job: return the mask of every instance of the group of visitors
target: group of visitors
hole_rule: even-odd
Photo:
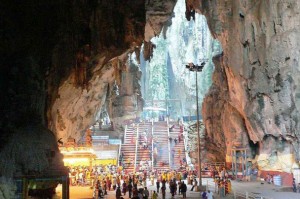
[[[104,196],[114,191],[117,199],[121,199],[128,194],[129,198],[144,199],[150,198],[155,199],[159,198],[166,199],[166,193],[169,192],[173,198],[177,195],[181,195],[185,199],[187,191],[197,191],[198,182],[196,178],[197,174],[196,170],[192,171],[184,170],[179,171],[171,170],[157,170],[153,171],[144,170],[143,172],[127,173],[120,167],[110,164],[105,166],[101,165],[95,166],[90,169],[84,166],[70,167],[70,176],[72,181],[72,185],[88,185],[93,187],[93,196],[95,199],[104,198]],[[220,170],[220,176],[214,179],[219,188],[218,191],[222,197],[223,196],[230,192],[231,186],[230,182],[225,175],[222,177]],[[209,190],[208,192],[202,192],[202,198],[209,199],[212,194]],[[151,196],[149,190],[149,186],[156,186],[156,190],[151,192]],[[187,189],[187,185],[192,185],[191,189]],[[149,185],[146,183],[150,181]]]
[[[211,167],[211,173],[217,188],[217,192],[220,196],[221,198],[230,193],[231,191],[231,181],[230,181],[228,173],[225,167]]]
[[[109,165],[98,165],[91,168],[87,166],[75,166],[71,167],[71,166],[68,167],[69,171],[70,185],[75,186],[87,186],[93,184],[95,179],[99,178],[97,177],[106,174],[110,174],[119,173],[123,171],[123,169],[120,165],[120,167],[115,166],[117,165],[107,164]]]
[[[186,179],[190,176],[196,173],[191,171],[190,172],[184,171],[180,172],[178,171],[174,171],[160,170],[162,171],[148,172],[146,171],[127,174],[123,172],[105,172],[103,171],[99,174],[94,175],[93,185],[94,189],[94,198],[103,198],[110,191],[115,191],[115,195],[117,199],[120,199],[128,193],[129,198],[146,199],[150,198],[156,199],[160,196],[162,199],[166,199],[166,194],[168,190],[171,194],[173,199],[177,195],[182,195],[183,198],[186,198],[187,186],[184,181]],[[152,186],[156,186],[156,191],[154,191],[150,197],[149,190],[148,189],[150,185]],[[150,180],[151,184],[147,184],[147,180]]]
[[[83,186],[88,184],[91,177],[91,172],[89,168],[84,166],[77,166],[75,167],[69,167],[69,171],[70,185],[77,186]]]

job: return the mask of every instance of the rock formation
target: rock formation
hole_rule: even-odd
[[[99,112],[107,111],[116,123],[120,123],[128,116],[132,118],[136,117],[135,113],[141,108],[142,102],[138,82],[141,75],[138,66],[128,59],[135,51],[138,59],[139,49],[144,39],[149,42],[150,38],[155,35],[154,29],[158,35],[171,16],[172,10],[176,2],[172,0],[166,1],[125,1],[63,1],[58,0],[38,2],[32,0],[28,0],[24,6],[14,1],[4,2],[0,9],[1,21],[0,47],[1,55],[0,61],[1,67],[0,85],[2,93],[0,108],[1,112],[0,127],[1,131],[0,138],[1,143],[0,148],[0,176],[10,177],[14,175],[41,174],[52,168],[59,168],[62,164],[56,142],[60,137],[64,142],[70,135],[78,140],[85,129],[94,122],[95,118]],[[55,155],[57,166],[50,162],[49,157],[49,153]],[[119,96],[112,93],[115,83],[119,88]]]
[[[78,24],[79,28],[87,29],[82,36],[81,31],[77,37],[87,37],[84,44],[74,49],[75,57],[71,55],[70,64],[63,65],[61,62],[62,57],[61,54],[71,43],[57,43],[55,47],[52,70],[49,75],[49,90],[50,100],[48,110],[48,127],[55,132],[58,138],[63,138],[64,142],[70,136],[76,138],[77,141],[81,138],[85,130],[99,118],[100,113],[104,112],[109,114],[111,120],[126,115],[130,115],[135,118],[132,113],[123,112],[129,106],[133,106],[128,101],[135,103],[136,99],[136,95],[132,90],[131,93],[126,92],[126,87],[133,89],[138,85],[127,85],[123,81],[129,76],[138,83],[138,79],[134,79],[140,76],[127,62],[128,56],[137,50],[143,40],[145,21],[145,6],[143,2],[132,4],[128,2],[116,2],[103,1],[99,2],[78,2],[71,8],[80,13],[75,14],[72,19]],[[58,68],[68,68],[69,72],[59,81],[56,79],[60,77]],[[120,90],[120,95],[116,96],[113,92],[113,86],[118,86]],[[75,38],[70,37],[71,42]],[[70,34],[65,36],[69,38]]]
[[[186,1],[192,6],[207,17],[209,27],[214,37],[222,43],[223,55],[215,58],[216,68],[212,86],[203,104],[203,118],[210,143],[219,146],[220,155],[219,159],[226,159],[230,163],[230,149],[235,146],[242,146],[248,148],[249,156],[258,166],[262,170],[273,170],[291,172],[293,165],[299,161],[299,109],[299,43],[300,39],[299,28],[300,15],[298,11],[300,4],[297,0],[285,1],[242,1]]]
[[[123,121],[129,119],[135,119],[142,108],[143,100],[140,91],[139,81],[141,77],[141,72],[135,60],[139,61],[139,55],[141,43],[145,36],[145,43],[149,44],[149,51],[143,52],[150,56],[152,48],[150,38],[160,33],[165,25],[171,17],[172,10],[175,4],[175,1],[157,1],[153,0],[145,3],[141,3],[133,5],[129,4],[125,6],[119,3],[116,5],[106,2],[98,5],[91,11],[89,20],[85,23],[89,24],[91,35],[96,34],[103,34],[96,37],[92,37],[90,44],[90,53],[84,46],[79,49],[76,55],[75,64],[66,78],[59,87],[56,97],[52,97],[52,101],[48,112],[49,128],[55,132],[58,138],[65,140],[70,136],[80,138],[86,128],[93,124],[100,112],[107,112],[112,120],[116,130],[120,130],[120,137],[122,134],[122,128],[120,128]],[[108,25],[104,13],[107,8],[112,10],[107,14],[113,14],[112,22],[115,26]],[[112,91],[115,82],[119,90],[119,95],[114,95]],[[119,22],[120,14],[125,17],[124,21]],[[55,79],[56,73],[52,73],[51,79]],[[57,58],[61,50],[54,54]],[[51,83],[49,90],[55,88]],[[115,35],[107,34],[107,32],[116,33]],[[60,44],[55,49],[61,49]],[[54,62],[60,64],[59,59]],[[134,15],[135,11],[139,11]],[[135,52],[135,56],[131,54]]]

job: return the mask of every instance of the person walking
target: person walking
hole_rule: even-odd
[[[213,193],[209,190],[208,189],[207,195],[207,199],[213,199]]]
[[[170,185],[168,186],[170,186],[170,190],[172,197],[173,199],[175,194],[175,189],[176,183],[175,183],[172,181],[170,181]]]
[[[147,188],[148,187],[145,187],[143,193],[143,197],[144,199],[148,199],[149,197],[149,192]]]
[[[194,188],[197,187],[197,183],[198,183],[196,179],[196,177],[193,181],[194,184],[193,185],[191,189],[192,192]]]
[[[127,188],[129,193],[129,198],[133,197],[132,196],[132,190],[133,186],[132,185],[130,181]]]
[[[157,199],[158,197],[158,195],[155,190],[152,195],[152,198],[150,199]]]
[[[180,196],[181,192],[181,184],[182,184],[181,180],[179,180],[178,185],[178,193]]]
[[[186,183],[185,185],[184,181],[182,181],[181,186],[181,192],[183,196],[183,198],[186,198],[186,194],[187,188]]]
[[[122,192],[125,197],[127,190],[127,185],[125,181],[124,181],[122,185]]]
[[[121,197],[121,190],[119,186],[118,186],[116,190],[116,199],[120,199]]]
[[[202,199],[207,199],[207,195],[206,191],[203,191],[202,194]]]
[[[162,199],[165,199],[166,197],[166,187],[164,186],[161,187]]]
[[[293,188],[293,192],[297,192],[297,186],[296,188],[295,178],[293,178],[293,185],[292,183]]]
[[[143,199],[143,192],[144,191],[140,190],[138,192],[138,197],[139,199]]]
[[[101,183],[99,183],[98,188],[98,199],[103,198],[104,195],[103,192],[102,188]]]
[[[154,176],[152,172],[150,176],[151,185],[153,186],[154,184]]]
[[[156,181],[157,193],[159,193],[160,185],[160,181],[158,180]]]
[[[225,197],[225,185],[223,181],[220,182],[219,193],[221,198]]]

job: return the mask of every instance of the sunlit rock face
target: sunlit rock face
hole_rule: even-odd
[[[139,93],[140,89],[139,81],[140,77],[140,73],[139,69],[135,64],[131,64],[127,61],[128,55],[133,51],[129,51],[118,57],[111,59],[108,63],[104,63],[105,57],[101,57],[98,62],[97,66],[93,69],[92,74],[88,87],[83,89],[79,87],[74,86],[75,76],[77,74],[71,73],[70,77],[59,87],[58,96],[51,108],[51,122],[50,127],[56,134],[58,138],[62,138],[63,141],[66,141],[68,137],[74,137],[78,142],[84,134],[85,130],[95,123],[98,118],[99,120],[99,114],[104,112],[109,115],[114,124],[115,130],[120,130],[120,137],[122,134],[122,129],[119,128],[125,119],[132,119],[136,117],[136,112],[141,109],[138,104],[142,105],[141,97]]]
[[[162,30],[166,31],[169,25],[170,26],[172,22],[172,20],[171,22],[174,7],[176,3],[176,0],[167,0],[163,1],[157,0],[147,0],[146,3],[146,21],[144,39],[145,39],[144,44],[144,52],[143,50],[145,60],[149,60],[152,56],[154,46],[151,42],[150,40],[154,37],[159,36]]]
[[[51,97],[50,105],[48,111],[48,127],[56,133],[57,137],[65,141],[69,137],[74,137],[78,142],[83,135],[85,130],[99,118],[100,113],[105,113],[109,115],[111,120],[128,114],[126,110],[128,106],[133,106],[132,103],[136,103],[136,94],[126,92],[126,88],[132,88],[134,87],[123,82],[129,76],[138,83],[138,74],[128,70],[127,60],[129,55],[136,51],[137,53],[143,40],[145,23],[145,6],[144,2],[139,2],[134,4],[123,2],[100,1],[93,4],[80,2],[75,3],[73,9],[79,12],[74,13],[73,19],[82,31],[77,33],[79,38],[82,37],[83,42],[73,52],[70,63],[62,62],[67,66],[63,66],[61,62],[63,58],[61,55],[68,47],[64,41],[58,43],[55,47],[53,58],[53,69],[50,74],[49,93]],[[59,69],[60,67],[68,67],[68,73],[61,82],[54,81],[57,77],[62,79]],[[113,89],[116,85],[121,91],[120,96],[114,96]],[[66,38],[72,42],[74,38],[67,34]],[[135,99],[128,103],[128,97]],[[131,114],[132,118],[136,117]]]
[[[229,162],[230,148],[234,146],[243,146],[249,149],[250,158],[255,160],[260,169],[267,170],[291,171],[293,163],[299,160],[299,147],[298,143],[300,126],[299,125],[299,71],[300,15],[298,11],[300,4],[297,0],[285,1],[220,1],[215,0],[198,2],[187,1],[189,6],[203,13],[207,18],[210,29],[214,37],[221,42],[223,50],[223,56],[216,59],[220,67],[215,71],[213,85],[204,102],[203,116],[207,129],[207,134],[212,143],[218,145],[222,156],[226,154]]]
[[[62,33],[66,38],[56,44],[52,55],[53,66],[49,72],[49,79],[48,90],[49,94],[48,119],[48,126],[57,136],[65,141],[69,137],[73,137],[79,140],[84,133],[84,131],[98,119],[101,112],[106,112],[109,116],[116,130],[123,134],[121,125],[124,120],[133,119],[139,116],[143,103],[139,81],[141,77],[141,72],[139,66],[139,57],[140,47],[144,39],[144,45],[149,47],[144,49],[144,53],[149,59],[152,52],[153,46],[150,41],[151,38],[159,34],[163,28],[168,27],[176,1],[171,0],[167,1],[154,1],[141,1],[133,3],[127,2],[116,2],[104,1],[91,3],[75,2],[72,8],[77,11],[72,18],[80,31],[75,32],[80,40],[76,42],[72,36],[67,33]],[[70,50],[66,44],[75,42],[77,48]],[[114,86],[118,86],[118,96],[114,91]],[[61,55],[66,53],[66,57]]]
[[[120,138],[123,132],[121,125],[124,120],[134,119],[139,116],[139,112],[142,110],[143,100],[140,90],[140,84],[141,72],[139,66],[139,53],[141,44],[145,36],[145,45],[149,45],[148,52],[145,52],[149,58],[153,47],[149,39],[160,33],[163,27],[166,26],[176,2],[171,1],[151,1],[122,4],[114,2],[99,3],[86,18],[91,38],[89,46],[85,45],[77,50],[75,62],[71,68],[68,77],[58,87],[57,95],[51,97],[51,104],[48,112],[49,124],[49,128],[55,132],[58,138],[63,138],[63,142],[69,137],[73,137],[79,140],[83,135],[85,130],[99,118],[99,113],[103,112],[107,112],[116,130],[120,132]],[[58,44],[54,55],[56,67],[60,65],[60,55],[62,47]],[[55,81],[50,86],[49,90],[55,89]],[[113,91],[116,84],[118,88],[118,95]],[[111,16],[107,22],[107,16]],[[55,71],[52,75],[56,76]]]

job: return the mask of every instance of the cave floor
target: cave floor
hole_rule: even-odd
[[[245,191],[248,191],[251,195],[260,196],[264,196],[268,199],[300,199],[300,193],[296,193],[292,192],[292,188],[290,187],[279,187],[272,184],[266,184],[268,183],[261,184],[261,182],[255,181],[250,182],[232,181],[232,185],[233,189],[234,190],[245,193]],[[227,198],[231,198],[233,197],[229,197]]]
[[[262,184],[259,182],[244,182],[232,181],[232,186],[234,190],[245,193],[247,190],[251,195],[255,195],[258,199],[260,195],[261,196],[266,196],[266,199],[300,199],[300,193],[294,193],[290,191],[283,191],[283,187],[277,187],[273,185],[267,184],[266,183]],[[70,199],[92,199],[93,191],[90,187],[70,186]],[[192,186],[188,184],[187,198],[201,198],[200,193],[198,192],[190,191]],[[115,191],[109,191],[105,199],[115,199]],[[54,199],[61,199],[61,184],[57,188],[57,193]],[[151,186],[151,182],[150,184],[149,180],[147,184],[150,191],[156,190],[156,186]],[[207,185],[207,182],[212,182],[212,179],[203,178],[203,185]],[[229,199],[234,198],[233,194],[229,194],[224,198]],[[167,191],[166,199],[171,198],[171,194]],[[182,198],[182,195],[176,195],[174,199]],[[221,198],[214,192],[215,199]],[[122,196],[126,199],[129,199],[127,191],[126,196]],[[162,198],[160,193],[158,198]]]

